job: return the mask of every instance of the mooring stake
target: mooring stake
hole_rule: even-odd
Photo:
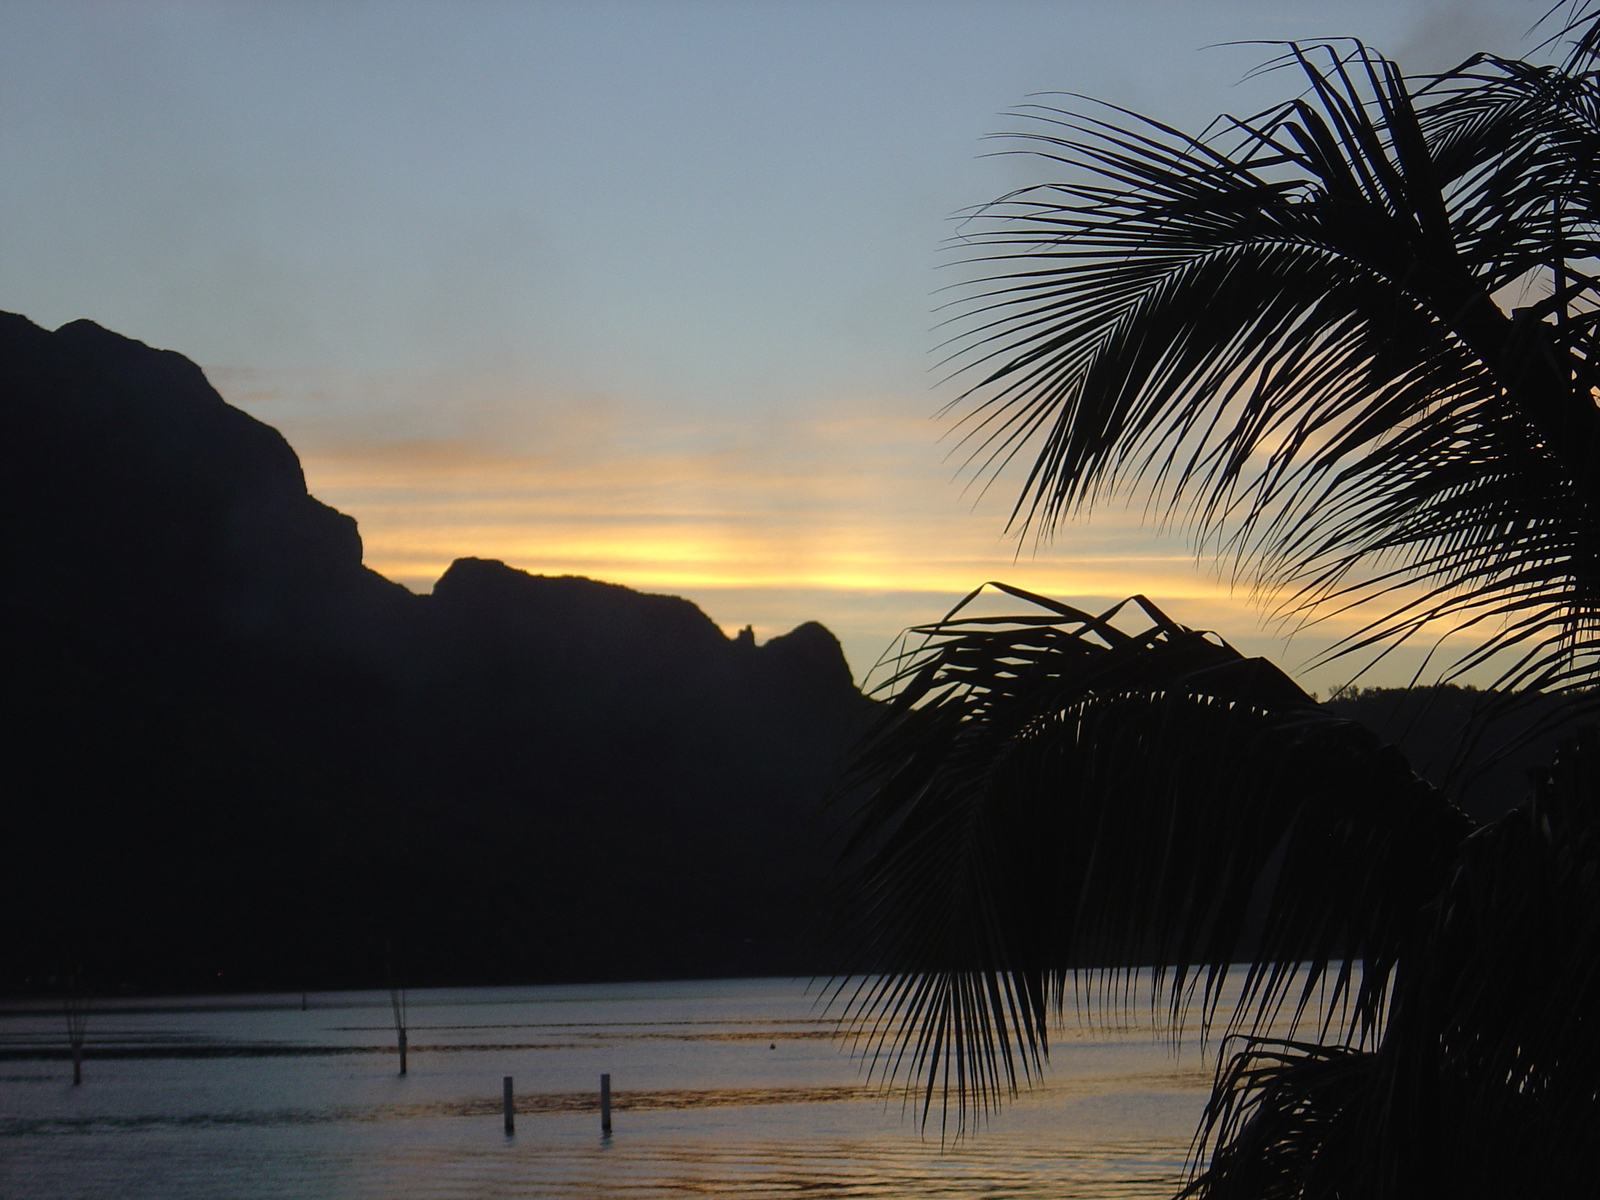
[[[609,1137],[612,1133],[611,1110],[611,1094],[610,1089],[611,1077],[609,1073],[605,1073],[600,1076],[600,1093],[601,1129],[603,1136]]]
[[[512,1136],[515,1132],[515,1119],[513,1076],[504,1076],[503,1083],[504,1131],[507,1136]]]

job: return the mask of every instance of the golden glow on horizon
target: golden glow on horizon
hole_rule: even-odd
[[[493,558],[533,573],[582,575],[694,599],[729,632],[749,622],[763,639],[815,618],[840,635],[859,677],[901,628],[938,618],[959,596],[994,578],[1096,609],[1141,593],[1185,623],[1275,657],[1292,670],[1335,637],[1361,627],[1364,613],[1335,614],[1288,648],[1268,613],[1273,599],[1233,587],[1211,563],[1200,563],[1182,539],[1152,532],[1139,507],[1103,506],[1038,548],[1002,533],[1015,483],[1003,479],[986,496],[958,478],[959,452],[946,460],[927,396],[874,396],[813,406],[806,416],[704,412],[669,420],[662,411],[600,399],[558,402],[474,391],[456,380],[447,400],[428,410],[403,408],[393,420],[364,411],[334,420],[322,404],[274,405],[271,391],[237,397],[281,429],[299,450],[312,494],[358,519],[369,567],[425,592],[456,557]],[[1344,681],[1340,668],[1304,682],[1324,688]],[[427,420],[448,421],[449,428],[416,428]]]
[[[836,590],[961,592],[988,577],[1026,575],[1033,586],[1057,594],[1110,596],[1153,590],[1168,598],[1230,599],[1229,589],[1171,541],[1157,546],[1129,513],[1070,528],[1039,553],[1017,554],[1017,542],[1001,535],[1005,513],[989,503],[974,512],[939,461],[927,421],[908,429],[863,421],[831,420],[789,429],[768,445],[729,446],[727,431],[695,430],[709,445],[698,455],[673,446],[616,445],[597,455],[488,453],[466,445],[347,446],[315,450],[304,457],[309,484],[319,497],[359,517],[369,566],[423,588],[459,556],[493,557],[543,574],[588,574],[637,586],[819,588]]]

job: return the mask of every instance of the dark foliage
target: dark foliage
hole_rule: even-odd
[[[1206,1115],[1205,1136],[1213,1151],[1210,1167],[1185,1193],[1214,1198],[1415,1195],[1536,1196],[1588,1194],[1600,1165],[1600,902],[1600,735],[1590,732],[1566,744],[1528,801],[1459,846],[1451,881],[1419,921],[1397,979],[1391,1027],[1377,1052],[1255,1039],[1226,1062]]]
[[[917,1086],[924,1111],[955,1132],[1042,1069],[1051,1023],[1068,1010],[1128,1004],[1148,984],[1178,1030],[1189,1020],[1220,1033],[1224,1054],[1198,1147],[1205,1166],[1185,1194],[1217,1198],[1418,1195],[1539,1195],[1578,1190],[1600,1162],[1600,766],[1600,733],[1569,742],[1524,803],[1480,830],[1367,729],[1318,706],[1271,665],[1173,622],[1140,597],[1098,616],[1008,587],[1033,610],[1003,617],[950,616],[914,631],[890,685],[894,698],[864,742],[854,769],[871,788],[852,849],[845,934],[859,961],[882,972],[840,986],[845,1018],[879,1076]],[[1221,1006],[1233,970],[1237,1000]]]
[[[1043,611],[998,619],[951,617],[915,632],[925,644],[906,652],[894,702],[866,742],[855,771],[876,785],[860,819],[850,912],[859,959],[892,969],[850,996],[851,1013],[869,1022],[868,1046],[885,1074],[908,1072],[961,1123],[968,1101],[987,1106],[1038,1068],[1048,1046],[1048,1021],[1075,998],[1078,967],[1121,971],[1149,963],[1173,965],[1156,980],[1177,1023],[1192,1003],[1209,1023],[1229,964],[1254,960],[1230,1024],[1267,1022],[1286,1005],[1294,1014],[1323,992],[1333,1007],[1347,1006],[1349,1036],[1374,1039],[1385,1007],[1388,978],[1413,914],[1443,886],[1450,848],[1471,824],[1363,727],[1325,712],[1271,664],[1175,624],[1141,598],[1126,606],[1152,624],[1131,635],[1117,628],[1118,609],[1097,617],[1006,587]]]
[[[1375,652],[1440,629],[1481,635],[1456,670],[1498,661],[1506,686],[1559,688],[1588,683],[1594,664],[1594,507],[1600,494],[1600,411],[1594,403],[1594,280],[1584,271],[1596,252],[1600,95],[1589,77],[1482,55],[1441,78],[1408,82],[1393,64],[1361,48],[1292,47],[1285,61],[1306,83],[1302,97],[1200,139],[1117,110],[1032,107],[1030,141],[1074,181],[1026,190],[992,206],[973,245],[1008,269],[982,287],[961,345],[965,372],[977,371],[970,434],[978,461],[998,466],[1040,443],[1015,519],[1048,530],[1068,510],[1138,482],[1250,577],[1305,612],[1375,612],[1343,650]]]
[[[1143,980],[1177,1027],[1193,1019],[1225,1045],[1186,1196],[1232,1198],[1536,1197],[1592,1193],[1600,1155],[1600,734],[1567,738],[1551,769],[1476,807],[1492,820],[1479,828],[1370,733],[1305,697],[1284,676],[1168,619],[1142,599],[1098,617],[1006,588],[1033,607],[1020,615],[976,620],[954,611],[895,661],[891,706],[860,750],[855,779],[871,788],[848,876],[853,938],[890,969],[840,993],[882,1075],[914,1082],[957,1128],[1040,1068],[1050,1020],[1071,1002],[1130,1004]],[[1337,654],[1378,656],[1407,640],[1453,634],[1467,645],[1447,671],[1496,670],[1527,731],[1516,753],[1592,708],[1600,662],[1600,345],[1600,84],[1594,71],[1600,14],[1568,8],[1572,53],[1561,67],[1479,56],[1440,76],[1414,80],[1361,45],[1289,47],[1280,62],[1305,89],[1291,102],[1196,136],[1088,102],[1030,108],[1030,142],[1066,179],[1009,196],[983,213],[970,243],[988,269],[957,342],[975,461],[988,469],[1033,455],[1013,523],[1047,535],[1068,512],[1133,486],[1288,611],[1359,618]],[[1444,687],[1426,702],[1467,710],[1453,737],[1471,750],[1491,712]],[[1219,1006],[1230,968],[1243,975],[1239,1001]],[[1129,634],[1116,621],[1140,608],[1148,625]]]
[[[1443,790],[1480,825],[1498,819],[1528,797],[1531,772],[1546,769],[1562,741],[1575,736],[1585,720],[1572,712],[1571,698],[1541,693],[1502,693],[1452,685],[1407,688],[1385,687],[1350,688],[1322,702],[1329,712],[1364,725],[1395,746],[1421,776]]]

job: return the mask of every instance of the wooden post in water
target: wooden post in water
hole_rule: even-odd
[[[82,1064],[87,1016],[87,999],[80,989],[79,971],[75,970],[69,974],[64,999],[64,1005],[73,1073],[73,1086],[80,1086],[82,1082]]]
[[[513,1076],[505,1076],[503,1082],[504,1131],[507,1136],[514,1136],[515,1130]]]
[[[387,946],[390,983],[390,995],[397,1038],[399,1058],[399,1074],[404,1077],[407,1073],[407,1005],[405,988],[399,984],[395,969],[392,942]]]
[[[610,1073],[605,1073],[600,1076],[600,1094],[601,1128],[603,1136],[609,1137],[612,1133],[611,1110]]]

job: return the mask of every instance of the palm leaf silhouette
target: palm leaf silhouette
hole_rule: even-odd
[[[963,1128],[969,1104],[987,1108],[1042,1065],[1051,1017],[1077,999],[1081,968],[1099,968],[1111,995],[1126,992],[1140,963],[1175,964],[1153,976],[1174,1021],[1213,1019],[1231,963],[1249,962],[1226,1027],[1259,1027],[1282,1013],[1298,1022],[1315,997],[1324,1000],[1322,1033],[1371,1043],[1380,1031],[1390,972],[1414,915],[1444,884],[1451,853],[1472,823],[1362,726],[1328,715],[1274,666],[1173,622],[1142,597],[1097,616],[998,584],[1034,611],[1000,618],[963,617],[966,601],[940,622],[914,631],[924,644],[905,653],[888,685],[894,700],[859,752],[854,776],[873,786],[855,834],[850,933],[861,963],[886,971],[844,998],[882,1075],[919,1080],[924,1108]],[[1116,621],[1130,609],[1150,624],[1130,635]]]
[[[1593,82],[1485,57],[1414,89],[1396,67],[1358,44],[1352,51],[1293,47],[1285,58],[1306,80],[1305,95],[1200,140],[1118,109],[1029,107],[1026,141],[1073,179],[1016,193],[991,206],[970,242],[983,261],[1001,266],[966,305],[969,328],[954,345],[968,388],[967,440],[975,464],[992,471],[1037,447],[1012,522],[1045,534],[1069,511],[1136,484],[1151,490],[1165,515],[1229,557],[1242,575],[1305,615],[1363,609],[1379,613],[1341,644],[1342,652],[1381,651],[1430,632],[1480,634],[1457,671],[1499,661],[1505,686],[1565,687],[1587,682],[1596,664],[1595,458],[1600,422],[1593,396],[1594,281],[1578,268],[1594,255],[1600,133]],[[1504,312],[1496,299],[1530,282],[1555,289],[1536,302]]]
[[[976,592],[940,621],[915,629],[890,662],[889,703],[845,783],[866,795],[846,858],[845,932],[864,974],[839,985],[837,1000],[880,1077],[914,1086],[924,1117],[956,1129],[1037,1073],[1048,1054],[1050,1021],[1071,1003],[1126,1005],[1143,985],[1178,1030],[1189,1020],[1226,1045],[1185,1195],[1212,1197],[1544,1196],[1592,1191],[1600,1156],[1600,734],[1570,743],[1524,805],[1480,831],[1369,732],[1324,713],[1280,671],[1171,620],[1140,596],[1099,615],[996,584],[1028,608],[1008,617],[973,616]],[[1570,8],[1571,53],[1559,67],[1479,55],[1440,75],[1413,79],[1359,43],[1288,48],[1268,69],[1294,71],[1303,90],[1290,102],[1196,135],[1079,97],[1025,108],[1025,148],[1050,162],[1064,181],[1017,191],[983,210],[964,242],[988,273],[959,306],[952,352],[971,463],[982,473],[1027,463],[1011,526],[1044,538],[1072,511],[1135,490],[1289,614],[1357,619],[1333,653],[1372,660],[1405,643],[1452,636],[1464,641],[1445,677],[1490,667],[1503,688],[1565,693],[1584,707],[1600,666],[1600,288],[1600,13]],[[1242,973],[1235,1000],[1222,1000],[1234,963]]]
[[[1469,837],[1458,849],[1449,884],[1416,927],[1396,973],[1388,1028],[1380,1046],[1368,1050],[1255,1038],[1223,1062],[1202,1126],[1202,1150],[1211,1149],[1209,1165],[1183,1194],[1225,1200],[1233,1198],[1402,1195],[1537,1196],[1586,1194],[1600,1169],[1600,895],[1600,736],[1592,731],[1567,745],[1526,804]]]

